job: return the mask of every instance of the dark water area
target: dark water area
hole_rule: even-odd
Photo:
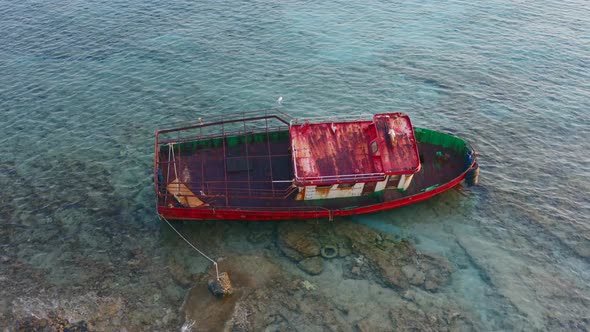
[[[590,8],[582,1],[397,2],[291,1],[208,2],[175,0],[167,2],[0,1],[0,297],[0,331],[32,330],[53,331],[64,325],[71,330],[112,331],[299,330],[372,331],[416,328],[424,330],[548,330],[553,331],[590,330],[590,121]],[[298,117],[399,111],[409,114],[416,126],[454,133],[472,143],[479,151],[481,173],[478,187],[461,187],[414,206],[376,214],[318,223],[177,222],[175,227],[229,270],[238,293],[224,303],[213,299],[204,287],[211,266],[157,218],[151,175],[154,132],[159,124],[276,106],[277,97],[283,96],[282,111]],[[319,258],[317,250],[330,245],[339,247],[339,258]]]

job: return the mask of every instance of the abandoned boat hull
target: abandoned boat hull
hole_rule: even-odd
[[[156,152],[154,174],[156,185],[158,214],[167,219],[178,220],[250,220],[333,219],[339,217],[383,211],[423,201],[457,186],[465,179],[473,182],[477,166],[475,150],[466,142],[452,135],[415,127],[416,138],[421,164],[420,170],[414,174],[412,183],[400,190],[388,189],[355,197],[300,200],[302,188],[291,182],[293,171],[290,161],[289,131],[282,127],[255,133],[245,130],[237,134],[226,134],[227,120],[221,120],[221,124],[225,126],[221,135],[210,135],[203,139],[203,134],[199,134],[200,139],[188,138],[160,139],[160,133],[174,132],[179,129],[163,130],[156,134]],[[203,124],[180,128],[202,129]],[[266,121],[274,115],[256,117]],[[289,123],[283,118],[279,118],[279,125]]]
[[[296,211],[275,211],[260,209],[221,209],[209,208],[195,209],[158,207],[158,213],[162,216],[171,220],[249,220],[253,221],[272,220],[318,219],[327,219],[332,220],[337,217],[341,217],[373,213],[381,211],[393,209],[420,202],[428,199],[449,190],[461,183],[465,177],[467,171],[455,179],[430,191],[417,194],[392,201],[360,207],[345,209],[330,210],[326,209],[320,210]]]

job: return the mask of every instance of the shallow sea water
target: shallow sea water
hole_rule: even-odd
[[[475,320],[479,330],[590,330],[590,91],[590,10],[585,1],[399,1],[245,1],[233,2],[187,1],[150,2],[122,0],[105,3],[82,1],[0,1],[0,327],[10,331],[21,317],[46,315],[50,311],[65,310],[71,319],[100,321],[104,330],[179,330],[184,321],[179,309],[190,286],[179,280],[177,269],[196,275],[210,266],[156,218],[151,174],[154,131],[159,125],[175,121],[276,106],[277,97],[284,96],[282,110],[294,116],[306,116],[399,111],[408,113],[416,126],[451,132],[470,141],[480,152],[480,186],[453,190],[421,204],[386,212],[346,219],[407,239],[420,250],[444,257],[456,267],[449,285],[431,296],[433,301],[450,301]],[[217,257],[256,250],[241,233],[248,225],[236,223],[180,223],[181,230]],[[348,297],[327,285],[346,282],[332,265],[320,276],[306,278],[325,287],[334,300],[368,299],[375,286],[360,287]]]

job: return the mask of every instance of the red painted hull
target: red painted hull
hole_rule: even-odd
[[[166,219],[175,220],[256,220],[285,220],[308,219],[328,219],[333,220],[334,217],[340,217],[370,213],[397,208],[423,201],[455,187],[465,178],[468,169],[459,176],[451,181],[432,190],[405,197],[397,200],[350,209],[322,210],[300,210],[294,211],[276,210],[278,211],[264,210],[218,209],[207,208],[199,209],[177,208],[158,207],[158,213]],[[472,166],[476,165],[475,161]]]

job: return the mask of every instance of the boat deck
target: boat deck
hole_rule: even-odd
[[[161,160],[163,182],[160,188],[164,188],[178,177],[200,200],[211,206],[249,206],[254,202],[268,202],[262,206],[272,206],[272,201],[284,200],[296,194],[292,185],[292,167],[288,136],[287,132],[279,133],[270,133],[246,135],[243,139],[237,140],[230,138],[218,138],[222,142],[199,148],[192,148],[185,146],[175,146],[173,155],[167,148],[160,152],[159,160]],[[169,192],[162,196],[164,205],[172,204],[176,206],[177,202]]]

